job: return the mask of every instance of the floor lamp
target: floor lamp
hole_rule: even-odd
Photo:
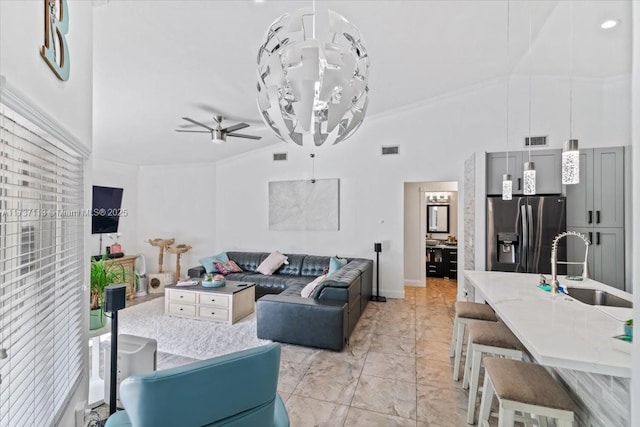
[[[376,253],[376,295],[371,295],[371,301],[382,302],[386,302],[386,297],[379,295],[379,256],[382,251],[382,243],[374,243],[374,250]]]

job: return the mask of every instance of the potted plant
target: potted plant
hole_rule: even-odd
[[[106,286],[119,283],[124,283],[126,279],[126,272],[124,268],[120,263],[110,262],[106,254],[99,260],[92,260],[91,264],[90,281],[90,307],[91,311],[90,318],[90,330],[102,328],[106,325],[106,316],[103,309],[104,295],[104,290]]]

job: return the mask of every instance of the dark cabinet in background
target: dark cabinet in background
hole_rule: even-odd
[[[457,248],[455,247],[448,248],[438,247],[427,247],[425,263],[427,277],[446,277],[452,279],[457,279]]]

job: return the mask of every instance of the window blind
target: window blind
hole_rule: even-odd
[[[84,206],[83,157],[4,105],[0,105],[0,348],[6,349],[9,358],[0,361],[0,427],[47,426],[55,424],[79,382],[84,370],[83,355],[87,344],[83,342],[84,318],[83,289],[84,267]]]

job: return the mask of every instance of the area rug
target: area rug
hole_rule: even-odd
[[[254,313],[231,325],[224,323],[187,319],[168,316],[164,314],[164,296],[129,308],[119,312],[119,333],[139,336],[156,339],[158,346],[158,351],[199,359],[204,359],[266,344],[271,341],[258,339],[256,332],[256,317]]]

